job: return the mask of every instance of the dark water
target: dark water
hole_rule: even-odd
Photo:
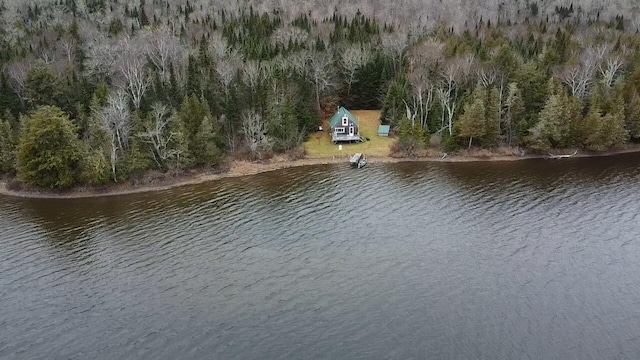
[[[613,158],[507,163],[373,165],[359,171],[343,166],[298,168],[155,193],[87,200],[31,200],[0,197],[0,359],[408,359],[640,359],[640,155],[627,155]]]

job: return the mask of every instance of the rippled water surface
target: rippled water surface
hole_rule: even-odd
[[[414,164],[372,165],[357,171],[343,165],[297,168],[154,193],[88,200],[37,200],[0,197],[0,359],[277,359],[639,359],[640,351],[640,155],[627,155],[611,158],[534,161],[508,163]]]

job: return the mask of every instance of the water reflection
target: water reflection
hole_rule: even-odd
[[[523,358],[633,358],[640,346],[631,334],[640,332],[638,316],[633,315],[640,295],[640,205],[638,155],[611,158],[501,163],[420,163],[374,164],[358,171],[342,165],[298,168],[144,194],[76,200],[0,199],[0,305],[6,311],[0,312],[0,358],[239,358]]]

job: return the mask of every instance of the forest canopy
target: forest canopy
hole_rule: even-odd
[[[225,155],[262,159],[274,153],[295,151],[339,104],[351,109],[381,109],[381,121],[392,126],[402,150],[429,147],[435,138],[446,152],[466,147],[517,147],[543,153],[554,148],[581,148],[600,152],[640,140],[640,22],[593,7],[556,4],[554,8],[529,1],[524,7],[497,5],[491,14],[475,10],[450,19],[412,16],[409,8],[394,14],[388,8],[372,11],[378,4],[366,2],[361,9],[346,5],[322,11],[301,11],[310,5],[304,2],[298,10],[257,2],[239,7],[235,2],[214,7],[197,1],[164,1],[66,0],[35,2],[0,2],[0,173],[15,175],[26,184],[54,189],[84,184],[96,185],[136,178],[150,170],[179,173],[190,168],[215,167]]]

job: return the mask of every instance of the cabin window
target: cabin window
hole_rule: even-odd
[[[346,116],[345,115],[342,119],[342,124],[343,126],[347,126],[349,121],[348,117]]]
[[[344,134],[345,132],[345,128],[336,128],[335,131],[338,134]]]
[[[350,126],[349,129],[349,135],[352,136],[354,135],[355,131],[354,127],[352,126]]]

